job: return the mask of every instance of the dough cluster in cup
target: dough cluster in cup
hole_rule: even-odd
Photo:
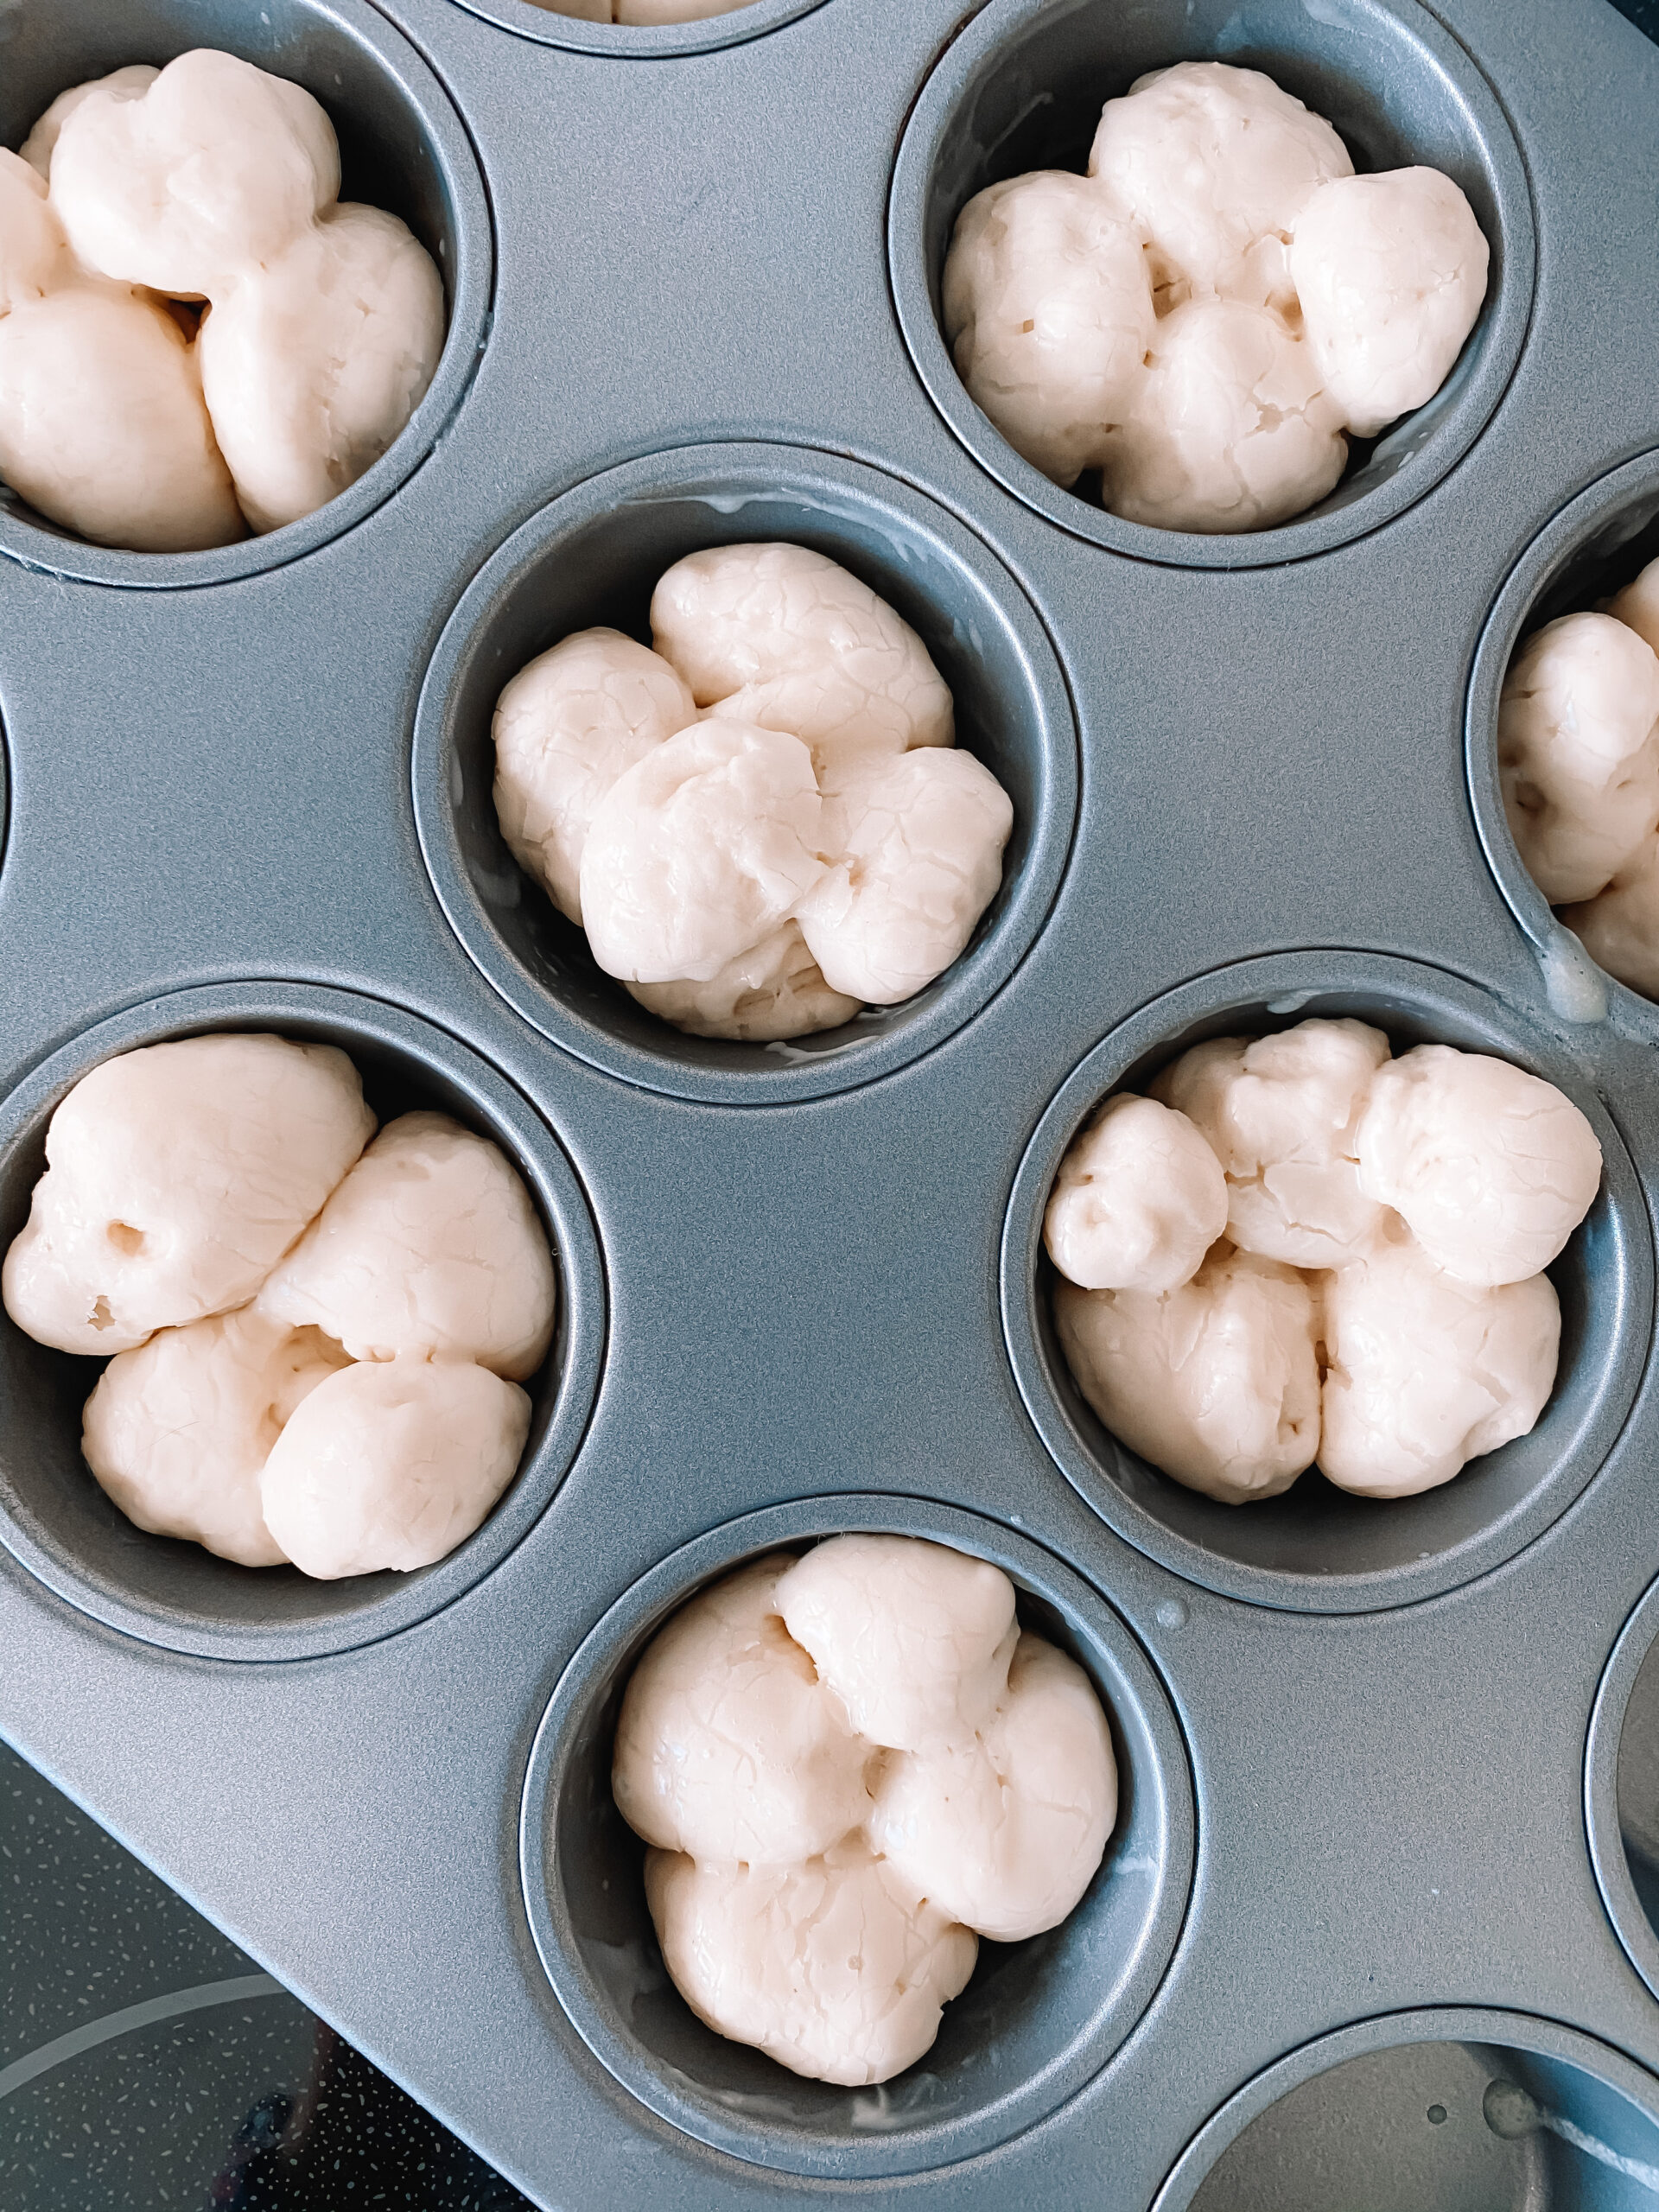
[[[83,1449],[92,1474],[138,1528],[191,1541],[245,1567],[292,1564],[322,1580],[433,1564],[474,1532],[512,1478],[527,1438],[531,1403],[519,1383],[537,1372],[550,1344],[556,1305],[553,1258],[530,1193],[499,1148],[437,1112],[406,1113],[378,1132],[352,1060],[336,1048],[261,1034],[212,1034],[143,1048],[107,1060],[77,1084],[54,1114],[28,1223],[6,1253],[0,1287],[10,1319],[41,1344],[109,1361],[84,1408]]]
[[[999,1568],[935,1543],[897,1535],[850,1535],[752,1562],[693,1598],[659,1632],[634,1668],[619,1716],[612,1777],[618,1808],[646,1844],[646,1897],[671,1978],[695,2012],[712,2028],[808,2077],[854,2086],[889,2080],[931,2047],[946,2004],[973,1974],[979,1936],[1014,1942],[1058,1925],[1077,1906],[1096,1872],[1116,1820],[1116,1772],[1108,1720],[1088,1675],[1054,1645],[1019,1626],[1013,1585]]]
[[[346,490],[392,443],[427,389],[442,350],[446,320],[442,282],[429,255],[395,214],[340,199],[340,153],[329,116],[307,91],[226,53],[200,48],[160,69],[136,65],[65,92],[37,122],[19,155],[0,149],[0,476],[45,517],[95,543],[145,551],[199,550],[296,522]]]
[[[1544,625],[1522,643],[1511,663],[1502,691],[1497,741],[1501,785],[1509,823],[1522,861],[1547,898],[1604,969],[1649,998],[1659,998],[1659,561],[1654,561],[1601,609],[1570,613]]]
[[[769,1042],[841,1027],[867,1004],[895,1005],[927,986],[960,956],[999,887],[1013,805],[994,775],[955,741],[954,700],[918,634],[867,585],[823,555],[787,542],[718,547],[688,556],[663,574],[651,600],[652,649],[613,628],[590,628],[566,638],[521,670],[500,695],[494,718],[496,814],[511,851],[563,914],[585,930],[594,959],[652,1013],[693,1034]]]
[[[1108,510],[1156,528],[1216,534],[1264,529],[1284,522],[1325,498],[1346,467],[1349,435],[1369,439],[1430,400],[1448,376],[1478,315],[1486,290],[1489,245],[1460,188],[1441,172],[1419,167],[1358,176],[1336,130],[1262,73],[1217,62],[1184,62],[1144,77],[1104,107],[1085,175],[1040,170],[990,185],[960,213],[943,276],[944,331],[968,392],[1015,449],[1064,489],[1096,468]]]
[[[1450,1481],[1467,1461],[1531,1430],[1554,1387],[1560,1312],[1547,1269],[1589,1209],[1600,1185],[1601,1148],[1584,1115],[1550,1084],[1495,1057],[1426,1044],[1393,1058],[1384,1034],[1362,1021],[1310,1020],[1279,1034],[1212,1039],[1184,1052],[1141,1095],[1112,1096],[1067,1151],[1046,1211],[1045,1238],[1058,1276],[1052,1305],[1059,1344],[1082,1393],[1115,1435],[1174,1480],[1230,1503],[1274,1497],[1314,1464],[1337,1486],[1372,1497],[1400,1497]]]

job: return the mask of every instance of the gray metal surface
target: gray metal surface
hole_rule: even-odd
[[[1613,990],[1605,1020],[1503,867],[1488,788],[1491,690],[1475,654],[1507,579],[1571,500],[1659,442],[1655,333],[1659,54],[1599,0],[1316,0],[1193,11],[1224,54],[1337,76],[1360,146],[1433,153],[1458,129],[1498,212],[1503,281],[1471,372],[1404,465],[1325,515],[1246,546],[1119,539],[1094,510],[1056,520],[982,432],[965,443],[917,301],[929,279],[918,131],[950,122],[944,91],[1037,19],[1025,0],[988,0],[954,52],[958,0],[772,0],[694,36],[602,33],[509,0],[270,0],[269,6],[0,4],[0,137],[14,145],[48,96],[100,67],[201,42],[360,60],[315,86],[365,149],[351,188],[415,211],[423,168],[454,242],[448,398],[340,508],[227,556],[107,556],[0,514],[0,695],[10,797],[0,885],[0,1072],[9,1231],[52,1088],[96,1043],[274,1013],[383,1046],[387,1095],[465,1097],[531,1170],[588,1332],[559,1372],[597,1394],[500,1542],[387,1596],[334,1592],[299,1627],[155,1564],[122,1566],[75,1471],[73,1390],[42,1389],[10,1334],[0,1350],[0,1726],[29,1758],[542,2203],[575,2210],[784,2205],[824,2194],[976,2212],[1038,2203],[1144,2212],[1212,2114],[1318,2038],[1430,2007],[1526,2016],[1410,2032],[1501,2069],[1539,2052],[1564,2069],[1526,2094],[1640,2166],[1640,2128],[1614,2141],[1610,2101],[1659,2113],[1659,2008],[1609,1920],[1586,1833],[1586,1729],[1619,1630],[1659,1568],[1650,1267],[1659,1136],[1653,1011]],[[964,2092],[918,2172],[800,2173],[798,2110],[710,2145],[560,2002],[536,1944],[556,1898],[519,1834],[537,1732],[685,1548],[774,1506],[800,1529],[969,1516],[1080,1643],[1108,1630],[1134,1694],[1117,1717],[1133,1790],[1188,1787],[1161,1732],[1137,1751],[1134,1701],[1174,1714],[1192,1796],[1196,1854],[1173,1955],[1092,2071],[1054,2022],[1105,1992],[1007,1982],[1014,2087],[1058,2065],[1065,2094],[998,2139]],[[1091,1090],[1201,1023],[1309,992],[1418,1034],[1497,1042],[1592,1106],[1611,1159],[1607,1198],[1560,1268],[1571,1350],[1545,1430],[1434,1505],[1360,1511],[1316,1541],[1195,1518],[1111,1457],[1084,1465],[1028,1316],[1033,1178]],[[644,583],[693,490],[727,502],[760,489],[914,607],[975,696],[985,748],[1021,777],[1021,866],[962,978],[849,1054],[724,1060],[651,1035],[554,939],[518,941],[465,864],[481,655]],[[1646,2187],[1618,2164],[1541,2150],[1531,2202],[1628,2203]],[[1150,0],[1056,5],[1130,69],[1174,17]],[[1377,2132],[1414,2075],[1387,2069],[1352,2107]],[[595,479],[651,487],[639,536]],[[1236,2132],[1218,2122],[1181,2172],[1193,2189]],[[573,517],[611,580],[567,575]],[[710,2103],[681,2045],[683,2117]],[[996,2007],[967,2061],[995,2074]],[[1646,465],[1605,511],[1637,516]],[[709,505],[709,540],[748,525]]]

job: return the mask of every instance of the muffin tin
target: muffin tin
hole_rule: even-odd
[[[559,1255],[563,1317],[524,1471],[477,1538],[426,1576],[330,1586],[248,1573],[126,1528],[78,1468],[78,1407],[91,1376],[0,1329],[0,1726],[42,1769],[539,2202],[563,2211],[897,2200],[968,2212],[1040,2201],[1128,2212],[1274,2203],[1346,2145],[1379,2205],[1646,2205],[1659,2183],[1659,1415],[1652,1371],[1659,1013],[1576,957],[1517,868],[1493,793],[1497,686],[1523,627],[1623,579],[1659,511],[1659,395],[1651,375],[1659,52],[1597,0],[995,0],[965,20],[949,0],[772,0],[698,26],[612,31],[507,0],[21,1],[0,10],[0,132],[12,146],[58,89],[118,64],[217,42],[308,83],[341,124],[349,190],[405,213],[445,270],[451,328],[438,379],[406,435],[344,500],[286,531],[199,556],[107,554],[0,510],[0,693],[9,805],[0,873],[0,1237],[19,1226],[55,1098],[107,1051],[211,1027],[268,1026],[345,1044],[385,1108],[436,1102],[499,1139],[525,1172]],[[1275,1505],[1230,1513],[1160,1481],[1092,1425],[1052,1354],[1036,1230],[1046,1178],[1095,1101],[1198,1035],[1318,1012],[1503,1052],[1560,1084],[1592,1116],[1609,1162],[1602,1199],[1555,1269],[1567,1323],[1559,1395],[1535,1433],[1432,1497],[1394,1507],[1338,1497],[1311,1476]],[[603,1777],[606,1721],[626,1660],[667,1605],[756,1550],[870,1527],[935,1535],[1000,1562],[1111,1703],[1126,1809],[1096,1888],[1055,1937],[986,1955],[929,2061],[884,2090],[827,2091],[707,2037],[664,1984]],[[962,964],[913,1004],[786,1048],[723,1047],[652,1027],[509,865],[488,808],[487,709],[500,681],[572,623],[639,620],[657,570],[692,545],[780,534],[823,547],[887,594],[926,636],[1017,812],[1008,880]],[[1254,538],[1205,540],[1135,530],[1032,477],[954,389],[932,306],[953,202],[994,175],[1078,156],[1086,111],[1159,60],[1257,60],[1334,115],[1362,160],[1451,167],[1494,232],[1494,292],[1453,382],[1310,516]]]

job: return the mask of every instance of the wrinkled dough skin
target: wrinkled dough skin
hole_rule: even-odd
[[[1001,885],[1002,853],[1013,827],[1012,803],[996,779],[973,755],[954,749],[928,748],[857,762],[824,788],[823,849],[840,856],[798,907],[801,931],[829,986],[853,999],[883,1006],[899,1004],[931,983],[958,958]]]
[[[1318,1314],[1308,1283],[1291,1269],[1222,1245],[1217,1248],[1190,1284],[1160,1298],[1132,1292],[1085,1291],[1061,1280],[1054,1292],[1054,1316],[1061,1347],[1079,1389],[1102,1421],[1126,1446],[1179,1483],[1226,1503],[1270,1497],[1287,1488],[1316,1457],[1319,1441],[1319,1377],[1316,1355]]]
[[[261,1483],[262,1510],[271,1535],[298,1568],[314,1578],[333,1580],[384,1571],[410,1572],[443,1558],[478,1529],[512,1480],[528,1433],[531,1402],[521,1389],[476,1364],[403,1358],[388,1363],[353,1363],[319,1384],[293,1412],[265,1463]]]
[[[385,452],[408,422],[431,381],[442,346],[445,326],[443,290],[433,260],[399,219],[378,208],[347,203],[331,209],[267,264],[251,268],[221,292],[202,321],[199,345],[203,389],[218,441],[250,526],[261,534],[299,520],[350,487]]]
[[[183,298],[212,297],[251,264],[270,264],[338,196],[339,150],[332,124],[321,106],[301,87],[226,53],[200,48],[175,59],[145,86],[105,80],[64,115],[51,159],[51,192],[74,251],[89,267],[109,276]]]
[[[39,118],[20,149],[20,157],[35,169],[43,182],[49,181],[51,159],[60,134],[67,118],[94,93],[105,92],[124,99],[142,96],[160,73],[149,65],[129,65],[98,79],[86,81],[62,92]]]
[[[1015,1649],[1004,1697],[987,1727],[967,1742],[906,1753],[887,1763],[868,1829],[872,1842],[918,1896],[989,1940],[1017,1942],[1059,1925],[1078,1904],[1099,1866],[1117,1816],[1116,1770],[1108,1723],[1089,1678],[1072,1660],[1027,1630]]]
[[[161,554],[228,543],[246,535],[228,472],[213,441],[195,353],[164,308],[126,287],[76,280],[0,318],[0,476],[43,517],[95,543]]]
[[[266,1460],[294,1407],[346,1361],[344,1352],[315,1330],[290,1331],[246,1309],[156,1332],[143,1346],[112,1357],[84,1408],[83,1452],[98,1482],[128,1519],[146,1531],[194,1541],[218,1555],[252,1567],[280,1564],[286,1559],[263,1518],[259,1484]]]
[[[1133,1290],[1159,1295],[1187,1284],[1228,1224],[1228,1185],[1214,1151],[1186,1115],[1149,1098],[1123,1092],[1109,1100],[1067,1150],[1045,1214],[1044,1238],[1050,1257],[1063,1277],[1084,1288]]]
[[[707,982],[627,982],[628,993],[648,1011],[690,1034],[759,1043],[786,1039],[840,1027],[857,1015],[862,1001],[830,988],[806,944],[798,924],[793,918],[754,947],[737,956]]]
[[[590,949],[601,969],[626,982],[710,981],[731,961],[778,928],[824,872],[818,849],[823,808],[809,751],[798,738],[721,717],[693,725],[650,752],[617,780],[594,810],[580,869],[581,899]]]
[[[944,333],[968,394],[1021,455],[1064,489],[1103,458],[1106,432],[1128,409],[1155,324],[1147,254],[1141,236],[1096,185],[1065,172],[1039,171],[992,185],[975,196],[958,217],[943,277]]]
[[[632,1827],[650,1844],[697,1858],[780,1867],[819,1856],[862,1824],[871,1807],[865,1778],[872,1748],[850,1731],[839,1702],[823,1687],[805,1651],[790,1637],[777,1605],[777,1585],[794,1561],[785,1554],[756,1561],[698,1594],[656,1636],[631,1676],[618,1722],[612,1774],[614,1800]]]
[[[17,155],[0,148],[0,316],[37,302],[73,276],[73,265],[60,225],[48,201],[45,185],[35,170]]]
[[[1601,892],[1587,902],[1566,906],[1560,910],[1561,921],[1576,933],[1592,958],[1608,973],[1649,998],[1659,1000],[1659,836],[1650,836]]]
[[[1540,628],[1511,663],[1501,694],[1497,740],[1500,780],[1510,827],[1523,863],[1551,904],[1576,904],[1593,898],[1635,858],[1659,823],[1659,656],[1635,629],[1609,614],[1586,611],[1560,617]]]
[[[1235,1246],[1289,1266],[1320,1269],[1344,1265],[1364,1252],[1382,1227],[1382,1208],[1360,1187],[1356,1133],[1376,1072],[1390,1057],[1384,1034],[1357,1020],[1309,1020],[1288,1031],[1257,1039],[1217,1039],[1194,1047],[1162,1072],[1152,1086],[1154,1096],[1189,1116],[1225,1171],[1228,1200],[1225,1235]]]
[[[918,2061],[937,2038],[943,2005],[965,1987],[978,1954],[975,1935],[911,1893],[888,1866],[851,1841],[828,1856],[782,1870],[696,1863],[686,1857],[653,1850],[645,1858],[647,1902],[671,1975],[694,2012],[719,2034],[758,2048],[796,2075],[853,2087],[884,2082]]]
[[[1320,1469],[1338,1486],[1376,1498],[1408,1496],[1450,1481],[1466,1462],[1532,1430],[1554,1388],[1560,1340],[1560,1309],[1554,1287],[1543,1274],[1487,1288],[1460,1282],[1435,1267],[1418,1244],[1408,1238],[1331,1277],[1325,1295],[1325,1325],[1329,1367],[1324,1388]]]
[[[1090,156],[1089,174],[1109,190],[1151,243],[1161,308],[1206,292],[1285,310],[1295,299],[1286,266],[1286,243],[1303,207],[1319,184],[1352,175],[1352,162],[1332,125],[1259,72],[1213,62],[1188,62],[1139,79],[1128,96],[1106,103]]]
[[[1273,527],[1316,503],[1333,488],[1346,465],[1347,448],[1338,413],[1325,393],[1313,354],[1272,311],[1242,302],[1202,296],[1177,308],[1160,321],[1134,401],[1121,426],[1104,441],[1103,456],[1108,505],[1128,520],[1203,534],[1228,534]]]
[[[809,1553],[778,1584],[777,1602],[791,1636],[810,1653],[823,1682],[840,1701],[852,1729],[878,1745],[909,1750],[976,1728],[988,1719],[1006,1687],[1009,1663],[1018,1636],[1013,1586],[1000,1569],[937,1544],[899,1536],[862,1535],[833,1538]]]
[[[660,577],[651,604],[653,643],[688,683],[699,708],[721,707],[722,717],[787,732],[809,746],[819,772],[853,754],[955,743],[952,697],[917,633],[867,585],[824,555],[782,542],[709,548],[684,557]]]
[[[594,813],[620,777],[650,752],[698,718],[696,702],[677,671],[659,655],[613,629],[594,628],[570,635],[527,664],[501,691],[492,729],[496,750],[494,804],[504,836],[515,859],[543,887],[566,918],[581,927],[580,867]]]
[[[259,1034],[202,1036],[143,1048],[108,1059],[82,1079],[55,1109],[46,1139],[48,1173],[35,1186],[29,1223],[10,1247],[0,1280],[7,1312],[31,1337],[66,1351],[104,1356],[137,1347],[157,1328],[181,1325],[245,1303],[317,1213],[375,1128],[350,1058],[335,1048]]]
[[[499,1147],[437,1112],[409,1113],[387,1125],[343,1179],[296,1248],[270,1276],[259,1295],[259,1310],[289,1326],[314,1325],[341,1343],[353,1359],[385,1361],[405,1356],[475,1362],[511,1380],[524,1381],[539,1369],[552,1338],[556,1299],[555,1271],[545,1231],[522,1179]]]
[[[1420,1046],[1389,1064],[1376,1077],[1357,1135],[1361,1187],[1401,1215],[1433,1262],[1461,1281],[1480,1287],[1514,1283],[1541,1272],[1557,1257],[1595,1199],[1603,1168],[1600,1146],[1586,1116],[1554,1087],[1501,1059],[1440,1046]]]
[[[1457,360],[1486,296],[1488,244],[1459,187],[1438,170],[1420,167],[1334,179],[1314,191],[1297,218],[1287,263],[1309,344],[1329,397],[1355,435],[1370,438],[1437,393]]]

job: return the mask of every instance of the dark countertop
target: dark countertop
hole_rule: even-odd
[[[395,2212],[510,2212],[527,2201],[16,1756],[0,1745],[0,2203],[10,2212],[346,2212],[359,2205]]]

